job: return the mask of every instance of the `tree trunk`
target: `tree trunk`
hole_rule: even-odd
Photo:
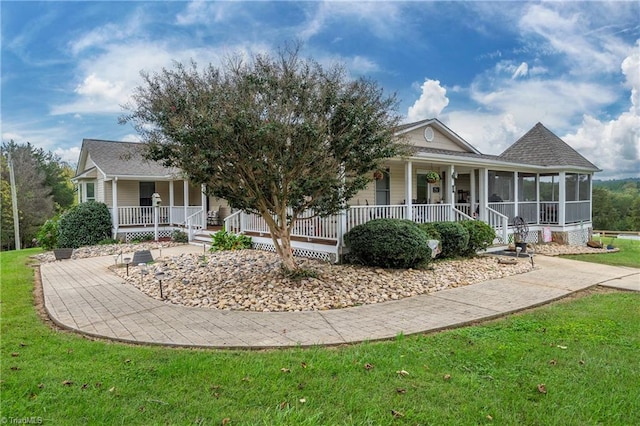
[[[286,223],[277,223],[270,214],[263,214],[262,215],[270,229],[271,236],[277,253],[281,258],[283,268],[287,271],[294,271],[298,269],[298,266],[293,255],[290,233]]]

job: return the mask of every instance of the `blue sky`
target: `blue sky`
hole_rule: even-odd
[[[343,62],[352,77],[365,76],[377,81],[386,91],[397,93],[406,122],[436,117],[485,154],[498,154],[539,121],[605,171],[598,178],[640,177],[640,2],[342,2],[213,2],[209,1],[137,2],[25,2],[1,1],[1,129],[3,141],[30,142],[76,164],[82,139],[137,140],[134,129],[116,123],[133,89],[141,83],[140,70],[152,72],[171,65],[173,60],[217,65],[228,54],[273,53],[287,41],[303,41],[303,55],[326,65]]]

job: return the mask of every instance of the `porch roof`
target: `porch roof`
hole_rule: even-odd
[[[536,125],[500,155],[500,158],[509,161],[516,161],[540,166],[553,167],[580,167],[595,172],[601,170],[596,166],[585,158],[539,122]]]
[[[94,164],[107,179],[115,177],[133,179],[152,179],[165,180],[180,177],[180,170],[176,168],[164,167],[161,163],[145,159],[143,155],[143,144],[132,142],[124,142],[90,139],[84,139],[76,173],[76,178],[81,177],[88,170],[82,170],[86,166],[87,158],[91,159]]]

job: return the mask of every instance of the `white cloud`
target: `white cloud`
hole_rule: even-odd
[[[393,2],[368,2],[324,1],[320,3],[311,2],[308,11],[308,19],[301,25],[297,36],[303,40],[307,40],[320,33],[330,24],[339,21],[348,22],[352,25],[361,25],[376,36],[382,38],[394,37],[400,29],[396,24],[401,19],[400,12],[401,5]]]
[[[446,89],[440,85],[440,81],[434,80],[426,79],[420,88],[422,93],[413,105],[408,108],[407,120],[411,122],[429,118],[434,118],[439,116],[445,107],[449,104],[449,100],[446,95]]]
[[[70,148],[57,148],[53,150],[53,153],[59,157],[64,161],[70,165],[75,166],[79,158],[80,151],[80,147],[72,147]]]
[[[525,77],[527,76],[529,72],[529,68],[527,63],[526,62],[522,62],[515,70],[512,75],[511,79],[516,79],[520,77]]]

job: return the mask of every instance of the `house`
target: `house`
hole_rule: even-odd
[[[352,199],[350,208],[342,213],[323,218],[312,217],[299,221],[292,233],[292,244],[295,251],[304,255],[335,260],[343,250],[342,236],[352,228],[374,218],[403,218],[418,222],[441,221],[482,220],[496,229],[496,242],[505,244],[513,240],[514,218],[521,218],[528,226],[527,242],[535,243],[550,239],[571,244],[583,244],[588,240],[592,229],[591,206],[592,177],[599,169],[540,123],[536,125],[500,155],[484,155],[437,119],[429,119],[400,126],[395,133],[414,145],[417,150],[409,157],[387,159],[382,173],[377,173],[371,184]],[[192,238],[197,238],[197,231],[206,229],[207,212],[219,208],[228,209],[223,200],[209,199],[181,178],[178,171],[143,162],[139,154],[130,156],[125,163],[119,159],[124,155],[110,146],[115,146],[125,152],[134,152],[137,144],[84,140],[76,179],[85,200],[92,182],[95,186],[94,199],[107,202],[114,215],[114,235],[120,235],[122,228],[142,225],[129,217],[148,217],[145,211],[137,211],[147,204],[152,182],[163,200],[170,199],[161,215],[166,226],[178,225],[189,227]],[[273,250],[268,228],[262,217],[237,211],[223,217],[225,228],[231,232],[251,234],[256,247]],[[435,172],[440,179],[434,182],[428,179]],[[191,206],[189,200],[198,201]]]
[[[180,169],[164,167],[162,164],[144,159],[140,143],[84,139],[82,145],[76,172],[76,176],[72,179],[77,186],[78,202],[84,202],[92,200],[105,203],[111,212],[113,237],[127,241],[152,235],[156,239],[170,236],[177,227],[191,227],[202,228],[206,225],[202,212],[209,200],[204,196],[201,187],[192,185],[181,174]],[[158,215],[156,227],[155,212],[152,203],[155,194],[161,201],[157,211]],[[219,202],[216,208],[227,203]]]

